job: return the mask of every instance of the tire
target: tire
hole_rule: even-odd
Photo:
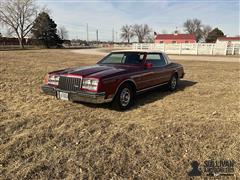
[[[171,78],[168,83],[168,89],[171,91],[173,91],[177,89],[178,85],[178,78],[177,74],[174,74]]]
[[[114,109],[119,110],[126,110],[130,108],[133,104],[134,100],[134,93],[133,89],[131,85],[127,83],[126,83],[122,85],[121,85],[114,99],[112,104]]]

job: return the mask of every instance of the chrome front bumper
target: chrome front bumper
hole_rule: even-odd
[[[84,91],[74,92],[65,91],[46,85],[45,85],[41,87],[42,90],[45,94],[54,96],[58,98],[59,100],[58,92],[63,92],[68,93],[68,100],[73,101],[77,101],[91,103],[98,104],[110,102],[112,101],[111,97],[110,99],[105,99],[105,92],[97,93],[93,93]]]

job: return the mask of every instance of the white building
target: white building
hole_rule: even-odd
[[[228,44],[240,44],[240,37],[221,37],[217,38],[217,39],[216,43],[223,42],[228,42]]]

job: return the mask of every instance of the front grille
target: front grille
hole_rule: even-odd
[[[80,91],[82,79],[81,77],[72,77],[60,76],[58,88],[61,90],[70,91]]]

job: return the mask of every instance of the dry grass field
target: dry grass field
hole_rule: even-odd
[[[191,161],[199,161],[201,168],[205,160],[211,159],[215,160],[228,159],[235,160],[235,176],[229,177],[235,179],[240,176],[240,119],[239,109],[240,91],[239,76],[240,64],[231,62],[207,62],[177,61],[184,65],[186,74],[184,80],[180,81],[179,90],[174,93],[167,92],[162,88],[138,96],[135,106],[125,112],[114,111],[107,105],[91,105],[57,100],[53,97],[47,96],[41,92],[40,88],[44,76],[47,72],[63,68],[90,64],[94,64],[101,56],[76,54],[63,50],[28,50],[24,51],[5,51],[0,53],[0,179],[60,179],[64,178],[71,179],[120,179],[124,178],[131,179],[189,179],[187,172],[191,170]]]

